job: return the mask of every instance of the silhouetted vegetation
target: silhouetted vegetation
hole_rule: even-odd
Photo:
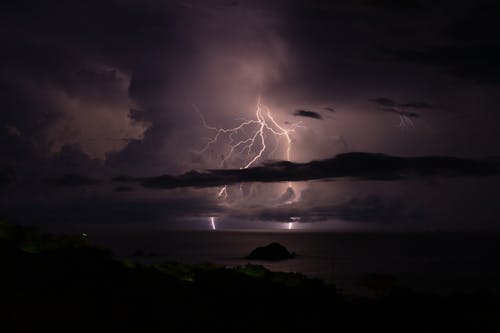
[[[360,286],[372,291],[377,295],[386,294],[397,288],[398,284],[397,280],[394,276],[386,274],[372,273],[368,273],[364,275],[359,283]]]
[[[294,273],[272,272],[259,265],[248,265],[232,269],[210,264],[189,265],[180,263],[165,263],[147,266],[128,261],[116,261],[109,252],[89,245],[85,236],[58,236],[41,234],[36,228],[10,226],[2,221],[0,225],[0,260],[2,267],[0,278],[2,289],[0,300],[0,326],[4,332],[42,331],[129,332],[163,331],[168,332],[278,332],[355,331],[434,332],[495,332],[499,329],[498,302],[483,296],[458,295],[440,296],[399,288],[386,276],[370,275],[364,283],[370,287],[381,288],[385,291],[376,297],[367,298],[342,295],[332,285]]]

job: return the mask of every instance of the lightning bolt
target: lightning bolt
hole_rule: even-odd
[[[246,169],[254,165],[259,161],[263,160],[266,154],[273,155],[278,149],[280,139],[285,142],[286,147],[285,152],[285,157],[287,161],[291,161],[291,152],[292,140],[291,135],[297,128],[301,127],[301,122],[294,123],[287,127],[280,126],[273,116],[270,109],[262,103],[259,95],[256,107],[255,115],[255,119],[241,119],[241,123],[234,127],[226,128],[221,128],[208,125],[203,115],[193,103],[193,108],[199,114],[205,128],[213,132],[213,134],[208,140],[206,144],[198,153],[202,154],[207,152],[211,147],[219,142],[227,142],[229,147],[227,153],[222,159],[220,166],[222,168],[229,163],[237,155],[244,158],[239,167],[241,169]],[[228,198],[227,185],[218,190],[217,197]],[[270,150],[270,142],[272,137],[275,142],[274,150]],[[287,186],[291,187],[290,181]]]
[[[406,128],[410,126],[413,127],[414,125],[413,120],[412,122],[411,118],[406,115],[402,113],[399,114],[400,121],[398,125],[398,127],[402,128]]]
[[[290,217],[291,222],[288,223],[288,230],[292,230],[293,228],[294,223],[296,222],[300,222],[301,218],[298,216],[294,216]]]

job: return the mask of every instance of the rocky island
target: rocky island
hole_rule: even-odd
[[[289,259],[294,258],[297,254],[293,252],[289,252],[287,248],[277,242],[273,242],[268,245],[263,247],[258,247],[251,252],[250,255],[246,256],[245,259],[256,260],[260,260],[277,261]]]

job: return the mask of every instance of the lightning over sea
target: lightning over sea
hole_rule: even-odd
[[[202,113],[195,104],[191,105],[200,116],[204,127],[213,133],[209,138],[206,144],[198,153],[203,154],[207,153],[211,147],[219,143],[223,143],[228,146],[228,151],[224,154],[219,166],[221,168],[227,167],[227,165],[235,165],[236,168],[245,169],[255,166],[266,159],[273,158],[281,158],[291,162],[292,146],[292,134],[299,128],[303,127],[300,122],[292,123],[285,127],[280,125],[275,119],[269,107],[263,104],[259,95],[257,102],[254,119],[239,119],[240,123],[231,128],[210,126],[206,121]],[[217,190],[217,197],[223,200],[229,199],[228,184]],[[288,181],[286,191],[295,193],[292,183]],[[210,223],[212,230],[216,230],[215,221],[215,217],[210,217]],[[297,200],[294,195],[291,199],[286,201],[287,205]],[[298,220],[295,219],[288,224],[288,229],[292,229],[292,224]],[[242,185],[240,185],[240,192],[242,192]]]

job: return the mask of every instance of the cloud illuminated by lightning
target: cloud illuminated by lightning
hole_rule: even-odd
[[[236,156],[243,158],[238,167],[241,169],[246,169],[256,164],[268,156],[274,155],[278,151],[280,139],[285,143],[285,160],[291,161],[291,151],[292,141],[291,134],[300,126],[300,122],[294,123],[287,127],[280,126],[274,118],[269,108],[262,103],[259,95],[255,113],[255,119],[242,119],[238,126],[227,128],[221,128],[208,125],[203,115],[194,104],[193,107],[199,114],[205,128],[213,132],[207,143],[198,153],[206,153],[210,147],[220,142],[224,142],[229,146],[228,151],[220,163],[221,169]],[[218,197],[227,198],[228,194],[226,185],[218,191]],[[271,151],[271,139],[275,144]],[[290,182],[287,186],[291,187]]]

